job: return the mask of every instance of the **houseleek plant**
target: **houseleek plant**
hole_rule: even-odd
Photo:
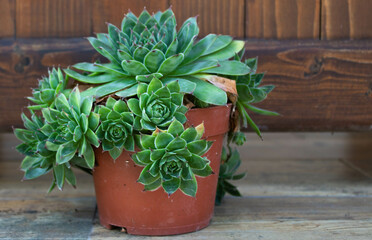
[[[22,113],[25,129],[14,129],[15,136],[22,142],[16,149],[26,156],[20,168],[25,172],[24,179],[33,179],[49,172],[54,176],[50,190],[56,186],[61,190],[66,182],[74,186],[76,181],[72,166],[90,173],[95,165],[94,149],[99,148],[109,152],[113,162],[125,151],[130,152],[134,163],[144,168],[137,179],[148,192],[162,187],[169,196],[178,190],[194,198],[197,192],[197,177],[207,177],[213,173],[210,162],[204,155],[214,143],[203,138],[204,125],[186,127],[186,113],[190,108],[232,104],[231,126],[222,155],[216,202],[220,202],[226,193],[240,195],[239,191],[228,181],[242,178],[244,174],[235,174],[240,164],[239,154],[232,144],[241,145],[245,142],[245,136],[240,131],[240,126],[250,127],[261,137],[260,131],[249,115],[248,111],[269,115],[277,115],[277,113],[257,108],[253,104],[263,101],[275,86],[260,86],[264,74],[257,72],[257,58],[243,60],[244,50],[244,42],[225,35],[210,34],[198,40],[199,29],[195,18],[188,18],[177,32],[176,27],[176,19],[171,9],[151,15],[145,9],[138,17],[130,12],[125,15],[120,28],[108,23],[108,33],[98,33],[96,37],[88,37],[90,44],[105,59],[102,61],[77,63],[66,69],[53,69],[39,82],[39,86],[33,90],[33,96],[29,98],[33,104],[28,107],[31,118]],[[89,87],[82,91],[76,86],[72,89],[66,88],[69,77]]]

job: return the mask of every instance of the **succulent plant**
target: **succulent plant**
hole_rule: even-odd
[[[93,106],[93,101],[92,97],[88,97],[81,99],[79,90],[76,86],[69,95],[68,99],[61,93],[55,100],[55,108],[42,108],[42,114],[46,122],[46,124],[39,130],[47,136],[49,136],[46,145],[49,150],[56,151],[56,164],[63,164],[69,162],[77,153],[79,157],[84,157],[86,163],[89,168],[93,168],[95,159],[92,145],[96,147],[100,145],[99,140],[94,131],[95,131],[99,123],[99,115],[91,111]]]
[[[235,149],[231,154],[227,154],[224,147],[221,156],[221,162],[218,182],[216,196],[216,205],[220,205],[225,194],[228,193],[234,196],[242,196],[236,186],[232,185],[228,180],[238,180],[244,178],[246,174],[244,173],[239,174],[235,174],[241,163],[239,152]]]
[[[158,79],[154,77],[149,84],[140,83],[137,90],[137,94],[138,98],[132,98],[128,100],[128,106],[135,116],[134,129],[139,130],[155,130],[156,128],[165,129],[176,119],[183,124],[186,120],[185,114],[188,109],[183,104],[183,95],[180,91],[180,87],[178,81],[174,81],[166,85],[165,85]]]
[[[235,132],[232,140],[236,145],[241,146],[246,142],[246,138],[245,134],[239,131],[237,132]]]
[[[249,67],[242,62],[230,59],[244,47],[244,41],[233,40],[230,36],[210,34],[196,42],[199,31],[195,16],[185,21],[177,33],[176,26],[176,20],[172,10],[168,10],[151,15],[145,9],[137,18],[131,11],[125,16],[119,29],[112,24],[108,24],[108,34],[99,33],[96,38],[92,37],[88,38],[92,46],[103,56],[108,59],[110,63],[76,63],[73,68],[90,73],[86,75],[80,74],[70,69],[65,70],[66,74],[80,81],[92,84],[102,84],[101,86],[88,90],[85,95],[95,95],[99,97],[115,92],[117,96],[124,97],[135,96],[138,82],[147,82],[152,79],[148,76],[155,76],[165,83],[180,80],[181,91],[191,93],[200,100],[207,103],[218,105],[223,105],[227,103],[227,95],[223,90],[211,84],[198,74],[211,75],[215,74],[234,75],[245,75],[250,72]]]
[[[102,147],[104,151],[108,151],[113,159],[115,159],[120,156],[124,148],[129,151],[134,151],[133,127],[134,119],[133,114],[129,110],[128,106],[124,101],[120,100],[116,100],[110,97],[106,100],[106,106],[98,106],[98,113],[100,116],[101,122],[96,132],[98,137],[102,143]]]
[[[24,177],[25,180],[33,179],[45,174],[52,170],[53,172],[53,181],[49,191],[51,191],[57,185],[59,189],[62,189],[64,184],[65,180],[73,186],[76,186],[76,179],[70,164],[66,163],[57,165],[56,160],[56,151],[48,150],[48,135],[45,135],[41,130],[45,124],[42,118],[33,114],[30,119],[24,114],[21,115],[26,129],[14,129],[14,132],[17,138],[23,142],[15,148],[26,156],[23,160],[21,166],[21,170],[25,172]],[[73,162],[77,167],[87,167],[84,165],[79,164],[80,160],[76,157]]]
[[[132,156],[133,161],[137,164],[144,167],[139,177],[138,182],[143,183],[146,191],[152,191],[162,186],[166,193],[170,195],[179,189],[185,194],[191,196],[195,196],[197,189],[196,175],[204,177],[209,176],[212,172],[209,161],[201,156],[208,151],[212,144],[212,141],[201,140],[204,130],[203,124],[196,127],[190,127],[185,130],[182,124],[178,121],[174,120],[165,131],[157,129],[150,135],[142,135],[140,139],[140,146],[142,151],[138,152]]]
[[[40,110],[46,107],[53,107],[55,99],[60,93],[68,94],[68,90],[66,90],[67,78],[64,77],[59,67],[57,70],[54,67],[49,73],[49,77],[43,77],[39,82],[38,88],[33,89],[32,93],[34,97],[28,97],[29,100],[36,104],[27,107],[31,110]]]

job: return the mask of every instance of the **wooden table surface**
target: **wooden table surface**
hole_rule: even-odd
[[[243,162],[241,170],[247,172],[247,177],[237,183],[244,197],[226,197],[223,204],[215,208],[215,215],[210,226],[198,232],[170,237],[152,237],[156,239],[300,239],[372,239],[372,134],[364,133],[353,134],[339,133],[264,133],[264,143],[252,134],[247,134],[248,140],[247,144],[241,148]],[[99,225],[95,208],[94,188],[90,177],[78,172],[78,189],[67,188],[62,192],[56,191],[46,196],[51,176],[46,176],[36,180],[21,182],[22,176],[19,167],[22,156],[13,150],[18,141],[10,134],[0,134],[0,239],[142,239],[147,237],[130,236],[117,230],[107,230]]]

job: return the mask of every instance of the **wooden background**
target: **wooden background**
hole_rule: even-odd
[[[80,61],[91,61],[98,57],[83,37],[106,31],[106,21],[119,25],[124,14],[129,8],[136,14],[140,13],[145,5],[149,11],[166,10],[171,4],[179,22],[197,14],[202,36],[211,33],[228,34],[240,39],[246,39],[247,57],[259,56],[259,70],[267,72],[265,83],[274,83],[277,87],[267,100],[259,106],[281,112],[281,117],[253,116],[264,131],[318,131],[369,130],[372,125],[372,28],[370,24],[372,20],[372,1],[368,0],[135,0],[0,0],[0,131],[11,131],[11,126],[21,126],[20,114],[27,102],[24,97],[31,94],[31,87],[36,87],[37,79],[53,66],[65,67]]]

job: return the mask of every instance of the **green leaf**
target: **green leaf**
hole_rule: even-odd
[[[249,73],[250,71],[249,67],[244,64],[244,63],[237,61],[221,61],[223,62],[219,62],[219,66],[215,68],[204,70],[203,72],[207,73],[218,74],[236,76],[241,75],[245,75]]]
[[[192,172],[196,175],[202,177],[206,177],[212,174],[213,172],[213,171],[209,164],[208,164],[202,169],[192,169]]]
[[[218,62],[214,60],[206,61],[198,61],[200,60],[184,65],[183,65],[179,67],[169,74],[169,76],[185,76],[195,74],[200,72],[205,71],[209,69],[218,67]]]
[[[161,64],[165,59],[165,57],[164,53],[157,49],[150,51],[145,57],[144,62],[145,66],[152,72],[157,72]]]
[[[76,187],[76,178],[71,168],[68,168],[64,163],[65,169],[65,177],[68,183],[72,185],[74,187]]]
[[[74,142],[78,142],[81,138],[82,136],[82,132],[80,126],[76,126],[75,131],[74,129],[73,140]]]
[[[226,47],[233,41],[233,38],[231,36],[225,35],[218,35],[216,39],[215,38],[213,42],[210,46],[210,47],[203,52],[203,55],[208,55],[210,54],[218,51],[225,48]]]
[[[185,148],[187,144],[185,140],[179,137],[177,137],[173,139],[166,147],[166,148],[168,151],[172,151],[180,149],[184,149]]]
[[[280,116],[280,114],[276,112],[262,109],[249,104],[246,104],[242,103],[244,106],[245,107],[250,110],[254,112],[262,115],[273,116]]]
[[[161,79],[164,84],[168,84],[168,85],[175,82],[178,82],[180,88],[179,92],[187,93],[191,93],[194,92],[195,88],[196,88],[196,84],[192,82],[182,78],[172,77],[165,77]]]
[[[158,72],[163,74],[164,75],[169,73],[175,70],[182,62],[184,58],[184,55],[181,53],[174,55],[164,60],[160,67],[159,66]]]
[[[139,177],[137,181],[145,185],[147,185],[153,183],[157,180],[158,180],[160,176],[159,175],[155,176],[152,176],[149,172],[149,170],[152,165],[150,164],[149,164],[142,170]]]
[[[92,169],[94,166],[95,161],[95,157],[93,149],[91,145],[89,144],[87,144],[86,147],[86,149],[83,155],[86,162],[89,168]]]
[[[229,45],[222,49],[213,53],[200,57],[198,60],[204,61],[209,60],[221,61],[226,60],[232,57],[237,53],[239,52],[244,48],[245,42],[243,41],[233,40]]]
[[[191,128],[187,128],[180,136],[182,138],[188,143],[194,141],[196,139],[197,133],[196,129],[192,127]]]
[[[32,166],[40,160],[40,158],[30,157],[32,156],[26,156],[23,160],[21,164],[21,170],[25,171],[32,167]]]
[[[157,148],[155,146],[155,140],[156,136],[150,135],[142,135],[141,138],[141,144],[143,148],[148,149],[153,149]]]
[[[115,95],[123,98],[131,97],[136,95],[137,93],[138,84],[134,84],[134,85],[123,90],[115,93]]]
[[[210,34],[208,35],[199,41],[193,46],[191,50],[186,56],[182,64],[184,64],[183,65],[188,63],[193,62],[201,56],[202,56],[205,51],[210,48],[210,46],[214,43],[217,38],[218,37],[214,34]]]
[[[123,150],[115,147],[113,149],[109,150],[109,152],[110,156],[114,159],[112,160],[115,160],[121,155],[122,151]]]
[[[193,169],[197,169],[200,170],[205,168],[205,167],[208,163],[209,162],[205,159],[195,154],[192,154],[192,157],[189,158],[188,161],[189,166]]]
[[[157,189],[161,186],[161,178],[158,178],[157,180],[150,184],[145,185],[144,188],[145,191],[155,191]]]
[[[81,109],[80,109],[82,114],[83,113],[87,115],[89,115],[91,111],[93,104],[93,98],[91,97],[87,97],[82,101]]]
[[[178,178],[172,178],[171,180],[162,182],[162,186],[168,195],[170,195],[174,193],[180,186],[181,180]]]
[[[123,60],[121,63],[122,66],[124,70],[128,72],[130,74],[135,76],[136,75],[142,75],[149,74],[150,72],[142,63],[135,60]]]
[[[90,76],[82,75],[70,69],[65,69],[64,71],[68,76],[81,82],[93,84],[100,84],[110,82],[118,79],[120,76],[107,73],[95,76]]]
[[[164,148],[175,138],[169,133],[160,132],[158,135],[155,139],[155,143],[156,149],[159,149]],[[143,143],[142,144],[143,146]]]
[[[65,176],[65,169],[64,165],[59,165],[55,166],[53,170],[54,170],[54,173],[57,185],[60,190],[62,190],[64,184]]]
[[[140,62],[143,62],[145,57],[149,52],[149,50],[147,48],[140,46],[138,47],[137,47],[135,51],[134,50],[133,55],[134,59]]]
[[[85,135],[86,136],[88,141],[94,146],[97,148],[98,146],[99,148],[100,143],[98,138],[94,132],[90,129],[88,127],[88,129]]]
[[[194,177],[190,180],[181,180],[180,186],[180,190],[185,194],[190,196],[195,197],[195,196],[197,192],[197,182],[195,176],[192,176]]]
[[[227,104],[227,97],[226,92],[219,88],[205,81],[198,78],[193,77],[189,76],[191,77],[186,77],[187,79],[188,80],[196,84],[196,88],[194,92],[193,93],[194,96],[200,100],[207,103],[217,105],[223,105]]]
[[[142,116],[142,112],[139,105],[139,100],[135,98],[130,98],[132,99],[129,99],[127,103],[129,108],[134,114],[138,116]]]
[[[184,132],[184,128],[182,124],[178,121],[176,121],[176,120],[172,122],[169,126],[167,132],[171,134],[175,137],[179,136],[180,135]]]
[[[66,143],[59,146],[56,156],[56,161],[58,164],[62,164],[67,162],[73,158],[78,148],[78,144],[72,141],[67,143]]]
[[[32,168],[27,170],[26,171],[24,177],[25,180],[29,180],[34,179],[41,176],[45,174],[50,170],[46,168]]]
[[[88,127],[93,130],[94,130],[98,127],[100,118],[98,113],[91,112],[88,118]]]
[[[192,142],[191,142],[187,144],[187,149],[192,153],[199,155],[207,148],[207,141],[205,140],[197,140]]]
[[[126,77],[119,79],[102,85],[96,88],[95,95],[97,97],[102,97],[107,95],[121,90],[132,86],[136,84],[137,83],[135,79],[132,77]]]

